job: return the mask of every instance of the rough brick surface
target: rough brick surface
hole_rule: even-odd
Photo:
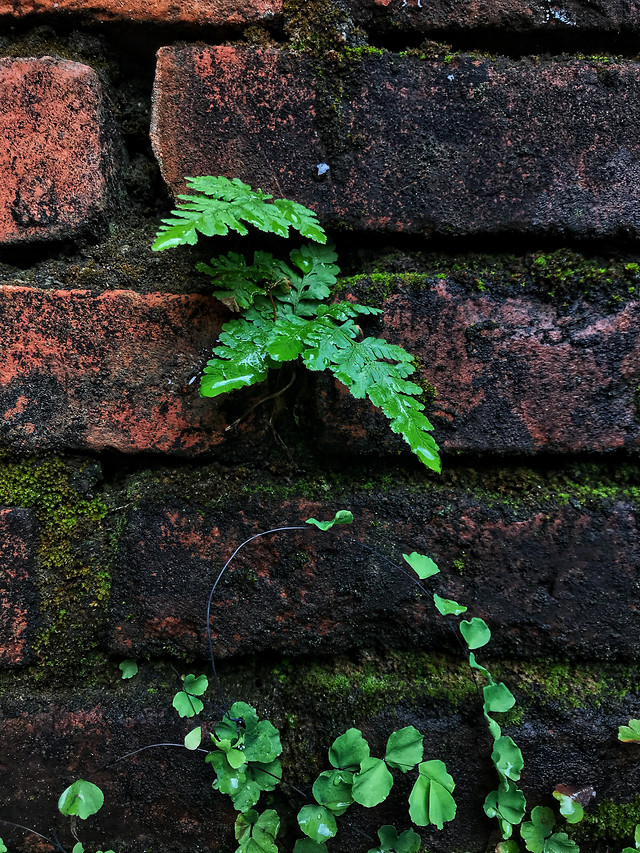
[[[282,0],[253,0],[244,3],[233,0],[88,0],[17,0],[0,0],[0,15],[23,16],[34,14],[77,14],[83,17],[100,21],[127,20],[161,24],[178,23],[219,26],[244,24],[271,19],[282,11]]]
[[[95,228],[103,220],[108,200],[109,175],[111,167],[110,143],[103,137],[102,130],[105,119],[105,109],[98,77],[88,66],[44,56],[39,59],[0,59],[0,244],[63,238]]]
[[[97,297],[86,291],[41,291],[17,287],[0,287],[0,323],[5,353],[0,370],[0,437],[18,449],[43,450],[54,448],[117,449],[125,452],[154,451],[198,453],[223,440],[224,421],[214,404],[199,398],[197,377],[219,331],[220,318],[212,298],[197,296],[142,295],[131,292],[109,292]]]
[[[37,627],[38,613],[34,580],[35,522],[30,511],[23,509],[0,509],[0,669],[28,664],[30,657],[30,643]]]
[[[640,554],[635,507],[624,500],[611,500],[605,508],[588,509],[576,500],[562,507],[544,506],[515,513],[493,501],[478,500],[463,491],[427,488],[424,492],[395,492],[384,496],[341,495],[340,504],[353,510],[357,520],[354,529],[323,534],[313,532],[273,534],[248,546],[221,581],[213,598],[211,626],[215,652],[222,657],[277,651],[285,654],[332,653],[367,647],[437,649],[456,643],[427,598],[420,598],[411,582],[381,559],[351,542],[354,537],[397,560],[414,550],[434,554],[444,573],[430,588],[469,606],[471,612],[486,619],[494,632],[491,653],[600,659],[631,658],[640,650],[640,618],[636,605],[637,564]],[[206,655],[204,620],[207,597],[220,569],[238,544],[258,532],[323,514],[323,507],[303,500],[265,502],[257,497],[227,498],[218,510],[172,500],[170,508],[146,501],[131,517],[119,549],[119,561],[113,573],[111,648],[124,656],[159,655],[168,650],[192,657]],[[452,564],[461,559],[463,573],[452,573]],[[392,554],[385,543],[394,541]]]
[[[532,453],[542,450],[565,453],[640,448],[640,302],[631,302],[618,310],[602,313],[584,300],[574,300],[572,304],[541,302],[536,297],[476,295],[465,294],[452,281],[425,279],[423,289],[404,288],[387,300],[382,336],[402,345],[419,359],[421,378],[437,390],[434,411],[435,435],[445,448],[464,451]],[[334,383],[326,382],[320,398],[320,421],[328,427],[323,439],[324,447],[339,452],[347,447],[372,452],[385,426],[383,415],[372,416],[374,409],[360,405]]]
[[[462,56],[446,64],[387,55],[366,58],[336,72],[329,63],[321,67],[306,57],[274,51],[189,47],[161,49],[156,77],[152,139],[165,179],[175,192],[184,190],[183,175],[218,174],[238,177],[276,195],[290,197],[317,210],[328,225],[380,230],[454,235],[510,232],[581,236],[640,235],[640,205],[637,192],[640,146],[632,117],[640,113],[640,66],[634,63],[597,66],[586,62],[548,63],[494,63]],[[327,178],[318,182],[316,165],[325,162],[331,167]]]
[[[353,18],[359,23],[385,32],[412,31],[420,32],[497,29],[513,33],[536,31],[547,34],[579,30],[604,31],[637,30],[640,25],[640,4],[634,0],[627,2],[623,0],[593,0],[586,2],[575,0],[553,3],[541,0],[446,0],[431,2],[416,0],[358,0],[349,6]]]

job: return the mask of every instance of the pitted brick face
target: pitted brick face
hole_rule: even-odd
[[[38,618],[34,578],[35,567],[34,556],[36,547],[35,536],[35,521],[31,512],[25,509],[7,509],[0,509],[0,669],[22,666],[29,663],[31,656],[31,646]]]
[[[44,57],[39,59],[0,59],[0,244],[60,239],[93,229],[103,220],[108,202],[109,149],[103,143],[101,130],[104,114],[101,86],[95,73],[88,67],[78,63]]]
[[[640,64],[612,62],[603,69],[590,62],[492,62],[461,55],[448,62],[427,61],[390,54],[364,57],[337,73],[332,64],[281,51],[192,46],[160,50],[155,86],[152,140],[166,181],[175,193],[184,192],[184,176],[220,174],[241,179],[276,196],[291,198],[316,210],[328,227],[447,236],[519,233],[524,235],[572,238],[640,236],[640,144],[632,117],[640,112]],[[318,163],[331,167],[318,181]]]
[[[195,24],[203,26],[239,25],[271,20],[282,12],[282,0],[255,0],[240,2],[233,0],[87,0],[18,0],[0,0],[0,15],[9,15],[16,17],[39,14],[78,15],[85,19],[101,21],[134,21],[161,24],[174,23]]]

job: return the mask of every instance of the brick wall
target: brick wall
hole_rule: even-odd
[[[442,831],[422,830],[426,850],[493,850],[498,837],[481,804],[495,783],[480,704],[452,634],[405,578],[383,560],[414,550],[432,554],[443,571],[438,589],[488,621],[494,636],[486,655],[524,708],[504,725],[526,754],[522,785],[531,806],[550,805],[555,784],[593,785],[598,794],[580,835],[583,852],[619,851],[639,820],[640,753],[616,740],[617,726],[640,716],[639,536],[640,358],[640,66],[636,60],[640,4],[618,0],[461,0],[329,0],[325,2],[214,0],[0,0],[0,817],[74,842],[55,805],[67,783],[94,772],[107,797],[104,809],[81,829],[88,848],[186,853],[234,850],[232,812],[210,788],[211,772],[180,750],[150,751],[102,771],[115,757],[155,741],[179,741],[187,731],[168,706],[181,674],[206,670],[205,601],[219,569],[240,542],[257,532],[350,508],[357,519],[348,533],[291,532],[259,540],[240,555],[213,598],[212,636],[228,698],[250,701],[282,727],[288,784],[308,790],[333,737],[359,725],[379,750],[392,729],[414,723],[425,733],[427,758],[443,758],[456,779],[460,818]],[[199,397],[197,378],[228,315],[194,265],[221,251],[276,247],[274,242],[228,238],[158,255],[149,246],[188,175],[225,174],[313,208],[338,246],[341,292],[384,310],[371,330],[415,354],[444,461],[441,477],[422,470],[372,406],[350,398],[324,376],[303,376],[278,405],[256,405],[271,389],[250,389],[210,401]],[[330,849],[345,853],[368,849],[381,822],[408,823],[400,797],[376,814],[353,812]],[[13,851],[48,850],[36,836],[0,826]],[[140,676],[123,683],[117,664],[130,656],[140,663]],[[299,808],[296,790],[285,786],[283,800]],[[286,827],[282,850],[294,845]]]

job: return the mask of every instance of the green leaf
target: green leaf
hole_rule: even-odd
[[[5,845],[1,837],[0,840],[0,853],[8,853],[8,849]]]
[[[393,768],[398,768],[404,773],[411,769],[423,759],[423,735],[412,726],[408,726],[393,732],[388,739],[385,756],[386,763]]]
[[[204,675],[196,676],[189,674],[184,679],[183,690],[188,693],[197,696],[204,694],[208,687],[208,678]]]
[[[82,843],[81,842],[77,842],[73,847],[72,849],[72,853],[84,853],[84,847]],[[6,852],[6,847],[5,850]]]
[[[545,843],[544,849],[544,853],[579,853],[579,848],[577,844],[568,837],[566,833],[560,832],[562,833],[555,833],[549,837]]]
[[[276,760],[269,763],[252,762],[246,771],[247,777],[250,781],[254,781],[262,791],[273,791],[282,779],[282,767],[280,761]]]
[[[499,724],[494,720],[485,712],[484,715],[488,725],[490,733],[495,741],[501,737],[501,728]]]
[[[238,791],[230,794],[234,807],[238,811],[245,812],[253,808],[257,803],[260,797],[261,791],[260,787],[256,782],[247,779],[240,787]]]
[[[71,816],[76,815],[83,820],[94,814],[103,806],[104,796],[100,788],[93,783],[83,780],[78,780],[64,790],[58,801],[58,809],[62,814]]]
[[[519,853],[520,848],[517,843],[513,840],[502,840],[497,844],[495,853]]]
[[[393,785],[393,778],[382,759],[367,756],[361,763],[360,771],[353,776],[352,796],[356,802],[368,808],[374,807],[386,799]]]
[[[438,611],[443,615],[459,615],[467,611],[467,607],[449,599],[442,598],[438,595],[434,593],[433,597],[434,603]]]
[[[195,716],[203,710],[204,706],[200,699],[194,696],[191,696],[183,691],[179,691],[173,698],[173,707],[177,710],[180,717],[190,718]]]
[[[501,777],[515,780],[519,780],[524,764],[522,753],[511,737],[506,736],[502,736],[494,741],[494,746],[491,758],[497,770]]]
[[[219,751],[209,752],[205,759],[205,763],[210,763],[213,767],[216,774],[216,780],[213,784],[214,788],[224,794],[234,797],[241,789],[247,780],[247,775],[245,771],[247,767],[246,763],[236,768],[232,767],[224,753]]]
[[[272,723],[265,719],[255,724],[247,724],[244,739],[243,753],[247,761],[255,761],[267,764],[273,761],[282,753],[282,749],[279,732]]]
[[[193,245],[197,242],[198,232],[206,236],[226,235],[231,229],[245,236],[248,232],[247,225],[287,238],[291,229],[297,230],[303,236],[321,243],[326,243],[326,235],[318,222],[316,214],[304,206],[289,200],[273,200],[272,196],[251,188],[236,178],[232,180],[222,177],[205,176],[185,179],[188,186],[195,194],[178,196],[178,208],[172,211],[172,217],[163,220],[152,247],[156,252],[184,244]]]
[[[343,770],[358,771],[363,760],[369,756],[370,752],[370,748],[367,742],[363,737],[361,731],[355,728],[351,728],[337,738],[333,743],[328,752],[329,761],[334,768]]]
[[[368,851],[368,853],[417,853],[421,845],[421,840],[419,835],[410,829],[405,831],[399,835],[393,826],[385,825],[378,830],[378,836],[380,840],[380,845]]]
[[[636,824],[634,834],[634,839],[636,847],[636,848],[640,848],[640,824]]]
[[[259,720],[256,710],[251,706],[243,702],[236,702],[231,707],[228,712],[219,723],[215,726],[215,732],[218,738],[222,740],[228,740],[235,745],[239,737],[238,725],[242,729],[242,724],[237,724],[234,720],[242,720],[244,724],[244,731],[250,731],[258,724]]]
[[[403,558],[417,574],[419,578],[423,580],[439,573],[439,569],[432,559],[413,551],[410,555],[403,554]]]
[[[138,665],[134,660],[128,659],[120,662],[119,668],[122,673],[122,679],[128,679],[134,677],[138,672]]]
[[[505,684],[501,682],[497,683],[493,682],[483,687],[484,701],[484,708],[487,713],[500,712],[505,712],[511,709],[515,705],[516,701],[514,696]]]
[[[303,839],[297,839],[293,849],[293,853],[326,853],[327,849],[326,844],[313,841],[309,838],[305,838]]]
[[[512,780],[507,779],[499,785],[497,790],[490,793],[486,798],[483,809],[489,818],[498,818],[501,822],[504,837],[508,837],[510,833],[504,825],[504,823],[514,826],[520,823],[526,812],[526,800],[523,793]]]
[[[336,815],[341,815],[354,801],[352,793],[353,774],[349,771],[333,770],[320,773],[313,786],[312,793],[317,803],[327,808]]]
[[[279,830],[280,820],[275,810],[267,809],[260,816],[254,809],[238,815],[235,825],[235,836],[240,845],[238,849],[242,853],[277,853],[278,848],[275,843],[275,839]]]
[[[330,529],[335,525],[350,524],[353,522],[353,516],[351,512],[346,510],[341,510],[335,513],[333,521],[319,521],[314,518],[307,519],[305,523],[315,526],[321,530],[326,531]]]
[[[184,738],[184,744],[187,749],[192,751],[197,749],[200,745],[202,737],[202,730],[200,725],[190,731]]]
[[[568,795],[563,794],[556,790],[553,792],[553,796],[560,801],[560,805],[559,810],[569,824],[579,823],[584,818],[584,810],[581,804]]]
[[[490,677],[489,671],[483,666],[478,663],[475,656],[473,652],[469,652],[469,666],[473,669],[479,670]]]
[[[435,825],[438,829],[442,829],[445,822],[452,820],[456,813],[456,805],[452,795],[455,785],[451,776],[447,773],[445,764],[438,760],[432,760],[419,764],[419,775],[409,796],[410,816],[413,822],[419,826]]]
[[[323,843],[337,834],[337,824],[334,816],[326,807],[315,805],[307,805],[302,808],[298,814],[297,819],[302,832],[310,838],[318,843]]]
[[[623,742],[636,742],[640,741],[640,720],[635,719],[631,719],[628,726],[619,726],[618,739]]]
[[[462,620],[459,625],[460,631],[469,649],[473,650],[481,647],[487,644],[491,637],[491,631],[483,620],[475,616],[470,621]]]

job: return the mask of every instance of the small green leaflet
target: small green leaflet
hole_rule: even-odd
[[[172,212],[171,218],[164,219],[152,248],[159,251],[185,244],[194,245],[198,239],[197,231],[205,236],[225,236],[231,229],[245,236],[248,232],[247,225],[287,238],[291,227],[303,236],[320,243],[326,243],[326,234],[319,224],[315,213],[302,205],[289,200],[273,200],[272,196],[252,189],[237,178],[230,180],[224,177],[205,176],[185,179],[187,186],[197,194],[178,196],[178,208]]]
[[[584,810],[581,803],[569,796],[554,789],[553,796],[560,801],[560,812],[565,818],[568,823],[572,824],[580,822],[584,816]]]
[[[64,815],[72,816],[76,815],[83,820],[94,814],[101,808],[104,802],[104,796],[100,788],[91,782],[79,779],[66,789],[59,798],[58,809]]]
[[[280,821],[276,811],[270,808],[259,815],[255,810],[246,811],[237,817],[235,825],[235,836],[240,845],[235,853],[279,853],[275,840],[279,829]]]
[[[380,846],[370,849],[367,853],[417,853],[421,845],[421,840],[419,835],[410,829],[403,832],[399,835],[393,826],[385,825],[378,830],[378,836],[380,840]]]
[[[523,793],[512,780],[507,779],[499,785],[497,790],[490,793],[487,797],[484,804],[484,810],[488,817],[500,819],[504,838],[508,838],[511,832],[509,827],[519,824],[525,815],[526,807],[526,800]]]
[[[501,736],[494,741],[494,746],[492,754],[492,760],[501,778],[506,779],[519,780],[524,765],[524,761],[521,750],[515,743],[511,737],[505,736]]]
[[[412,769],[423,759],[423,736],[414,726],[408,726],[393,732],[388,739],[385,756],[385,761],[390,767],[399,769],[404,773]]]
[[[470,621],[462,620],[459,625],[460,631],[469,649],[473,650],[481,647],[487,644],[491,637],[491,631],[483,620],[474,616]]]
[[[300,811],[297,817],[299,826],[305,835],[306,835],[317,843],[323,843],[336,835],[337,831],[337,824],[334,815],[326,808],[322,806],[312,805],[306,805]]]
[[[326,844],[313,841],[309,838],[305,838],[301,839],[297,839],[292,853],[327,853],[327,849]]]
[[[197,749],[200,745],[202,737],[202,730],[200,725],[190,731],[184,738],[184,744],[187,749],[193,751]]]
[[[411,567],[415,571],[419,578],[423,580],[439,573],[439,569],[433,560],[426,556],[419,554],[415,551],[408,555],[403,554],[403,558]]]
[[[635,719],[631,719],[628,726],[620,725],[618,733],[618,739],[623,742],[640,742],[640,720]]]
[[[555,825],[555,817],[553,811],[549,808],[540,806],[536,806],[531,813],[531,821],[522,823],[520,830],[522,838],[525,842],[526,849],[532,853],[544,853],[544,849],[545,841],[551,834]]]
[[[324,806],[339,817],[354,801],[352,794],[353,774],[349,771],[334,770],[322,772],[315,781],[312,791],[314,798],[318,804]]]
[[[172,702],[173,706],[177,711],[180,717],[190,718],[195,716],[203,710],[204,706],[201,700],[195,696],[192,696],[183,691],[179,691],[174,697]]]
[[[134,677],[138,672],[138,665],[134,660],[128,659],[120,662],[119,668],[122,673],[122,679],[128,679]]]
[[[8,853],[8,850],[3,841],[1,837],[0,839],[0,853]]]
[[[84,847],[82,843],[81,842],[77,842],[73,847],[72,849],[72,853],[84,853]]]
[[[370,752],[370,748],[361,731],[355,728],[351,728],[337,738],[333,743],[328,752],[329,761],[334,768],[343,770],[347,770],[355,772],[359,770],[361,763],[364,759],[369,757]]]
[[[438,611],[443,615],[459,615],[467,611],[467,607],[449,599],[442,598],[437,594],[434,593],[433,597],[434,603]]]
[[[497,844],[496,848],[495,853],[519,853],[520,849],[516,841],[511,840],[502,840]]]
[[[640,824],[637,824],[635,828],[634,837],[635,844],[635,848],[627,847],[623,849],[622,853],[637,853],[637,850],[640,849]]]
[[[452,820],[456,813],[456,805],[452,795],[455,784],[451,776],[447,773],[445,764],[438,760],[432,760],[419,764],[419,775],[409,796],[409,811],[412,821],[418,826],[436,825],[438,829],[442,829],[445,822]]]
[[[493,682],[483,687],[484,701],[484,709],[487,713],[500,712],[505,712],[509,710],[514,706],[516,701],[514,696],[505,684],[501,682],[497,683]]]
[[[371,757],[362,759],[360,771],[353,776],[352,796],[355,802],[368,808],[374,807],[386,799],[393,785],[393,778],[382,759]]]
[[[307,519],[305,523],[315,526],[321,530],[326,531],[330,529],[335,525],[350,524],[353,522],[353,516],[351,512],[346,510],[341,510],[335,513],[333,521],[319,521],[314,518]]]

